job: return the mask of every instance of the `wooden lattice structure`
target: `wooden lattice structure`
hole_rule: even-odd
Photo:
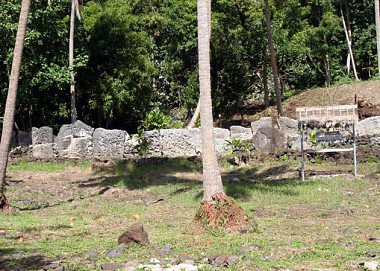
[[[337,105],[335,106],[311,107],[304,107],[296,108],[297,118],[300,123],[301,129],[301,177],[303,181],[305,178],[304,139],[304,125],[310,122],[327,123],[327,122],[338,123],[352,124],[353,143],[351,148],[335,148],[316,150],[307,150],[306,152],[322,153],[333,152],[342,152],[353,151],[354,161],[354,175],[357,176],[356,150],[355,129],[355,125],[359,118],[358,113],[358,109],[357,105]]]
[[[358,109],[357,105],[338,105],[336,106],[312,107],[301,107],[296,109],[297,115],[297,119],[302,122],[316,121],[321,122],[326,122],[330,121],[335,122],[357,122],[359,118],[358,113]]]

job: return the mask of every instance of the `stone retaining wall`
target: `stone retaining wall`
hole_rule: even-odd
[[[31,135],[32,155],[36,158],[45,159],[58,158],[82,158],[89,159],[93,158],[106,159],[112,158],[123,159],[141,158],[136,148],[138,144],[137,135],[129,135],[126,131],[118,130],[109,130],[101,128],[95,129],[78,120],[73,124],[63,125],[55,137],[51,127],[33,128]],[[274,121],[271,117],[265,117],[251,123],[251,127],[233,126],[229,129],[214,128],[215,142],[217,153],[226,154],[235,140],[252,140],[256,150],[264,151],[283,150],[298,150],[300,146],[298,122],[296,120],[284,117]],[[145,132],[142,136],[150,142],[143,157],[187,157],[201,154],[201,137],[199,127],[190,129],[164,129]],[[356,131],[358,136],[358,145],[380,146],[380,117],[372,117],[359,122]],[[27,144],[20,142],[22,146]]]

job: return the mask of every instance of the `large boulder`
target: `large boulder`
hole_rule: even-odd
[[[256,133],[253,137],[253,141],[256,149],[259,150],[266,150],[266,151],[278,149],[285,149],[287,146],[287,142],[283,131],[279,130],[275,128],[267,127],[263,127],[258,129]]]
[[[286,137],[298,137],[299,135],[298,130],[298,121],[294,119],[286,117],[280,117],[279,120],[279,124],[280,122],[281,129],[285,134]]]
[[[77,120],[73,125],[72,129],[73,131],[73,136],[76,137],[89,137],[93,136],[94,130],[94,128],[86,124],[79,120]]]
[[[102,159],[115,158],[123,158],[125,137],[128,136],[127,131],[117,130],[108,130],[101,128],[96,128],[93,134],[93,151],[94,157]]]
[[[180,157],[193,156],[197,154],[197,149],[199,150],[200,146],[199,137],[199,129],[195,128],[196,129],[164,129],[160,130],[162,150],[162,155],[165,157]]]
[[[32,155],[34,158],[43,159],[50,159],[54,158],[53,143],[48,143],[44,144],[32,145]]]
[[[256,121],[251,123],[251,128],[253,136],[254,135],[257,133],[258,129],[265,127],[273,127],[273,122],[272,117],[263,117]]]
[[[373,117],[367,118],[357,123],[356,131],[358,136],[371,136],[380,135],[380,116],[375,116],[377,117]]]
[[[32,130],[32,143],[33,145],[42,144],[46,144],[53,143],[54,139],[53,130],[52,128],[47,126],[44,126],[39,128],[33,127]]]
[[[88,137],[72,138],[70,146],[68,148],[68,158],[91,158],[93,154],[93,141],[92,143],[93,138],[89,136]]]
[[[68,153],[64,151],[66,151],[70,145],[73,137],[72,124],[64,124],[66,125],[62,125],[56,137],[55,141],[57,145],[57,149],[60,155],[65,155]]]

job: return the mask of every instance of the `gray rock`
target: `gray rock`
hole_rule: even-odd
[[[356,129],[357,133],[357,136],[370,136],[379,135],[380,133],[380,116],[375,116],[377,117],[373,117],[367,118],[357,123]]]
[[[214,128],[214,135],[215,145],[215,149],[218,154],[223,154],[227,152],[230,146],[231,137],[230,132],[228,129],[218,128]]]
[[[215,128],[213,129],[214,133],[214,139],[217,140],[230,140],[231,136],[230,138],[230,131],[228,129],[220,128]]]
[[[281,128],[281,129],[284,133],[286,137],[296,137],[299,135],[298,132],[298,121],[287,117],[280,117],[279,120]]]
[[[20,131],[19,131],[17,136],[18,138],[18,142],[21,147],[29,147],[32,143],[32,138],[31,134],[26,132]]]
[[[125,138],[128,134],[124,131],[120,130],[107,130],[102,128],[98,128],[94,130],[93,139],[93,151],[94,157],[101,158],[123,158]]]
[[[249,140],[251,140],[253,136],[251,128],[247,128],[240,126],[231,126],[230,129],[231,135],[231,139]]]
[[[124,267],[123,271],[136,271],[137,269],[137,267],[135,266],[130,265],[132,266],[127,265],[129,266]]]
[[[161,129],[160,132],[160,137],[162,152],[162,156],[167,157],[181,157],[192,156],[196,155],[196,150],[198,146],[199,135],[195,132],[198,130],[192,129]]]
[[[126,136],[124,144],[124,152],[123,157],[127,159],[131,159],[138,158],[139,154],[137,150],[138,140],[137,135],[132,135],[131,137],[127,136]]]
[[[92,143],[93,138],[91,137],[83,137],[79,138],[72,138],[70,146],[68,147],[67,154],[68,158],[91,158],[93,154],[93,141]]]
[[[73,125],[72,130],[73,136],[76,137],[89,137],[93,136],[94,130],[94,128],[86,124],[79,120],[77,120]]]
[[[44,265],[44,270],[48,270],[52,269],[57,270],[57,268],[61,267],[61,262],[59,261],[53,261],[55,262],[50,262]]]
[[[253,140],[256,149],[261,150],[266,150],[283,149],[287,147],[287,143],[283,132],[275,128],[264,127],[258,129],[256,134],[254,135]]]
[[[128,245],[132,243],[142,244],[145,245],[149,244],[148,234],[147,233],[144,228],[142,224],[138,222],[134,224],[125,231],[118,239],[118,243],[120,244],[124,244]]]
[[[123,265],[115,263],[102,263],[101,266],[102,270],[112,271],[117,270],[123,268]]]
[[[228,265],[229,266],[233,265],[239,262],[239,257],[234,255],[230,255],[230,257],[229,255],[226,261]]]
[[[126,249],[126,247],[124,246],[118,246],[118,247],[110,249],[105,252],[105,256],[109,258],[117,258],[123,255]]]
[[[378,270],[379,264],[379,262],[375,261],[371,261],[369,262],[364,262],[364,266],[365,270],[375,271]]]
[[[370,146],[375,147],[376,147],[380,146],[380,137],[371,137],[370,140]],[[380,134],[380,129],[379,132]]]
[[[33,127],[32,130],[32,143],[33,145],[40,144],[54,143],[53,129],[49,127],[45,126],[38,128]]]
[[[171,250],[172,246],[171,244],[165,244],[164,247],[163,247],[159,250],[159,254],[162,255],[167,255],[171,254]]]
[[[57,135],[56,139],[57,149],[59,152],[65,150],[67,150],[70,144],[73,137],[72,129],[72,125],[70,124],[65,124],[67,125],[62,125]]]
[[[142,134],[142,138],[146,139],[148,142],[148,147],[146,151],[143,156],[148,157],[161,157],[162,155],[162,150],[160,133],[158,130],[154,130],[152,131],[147,131]]]
[[[256,134],[258,129],[264,127],[273,127],[272,120],[272,118],[270,117],[263,117],[259,120],[251,123],[251,128],[253,136],[254,135]]]
[[[54,145],[51,143],[46,144],[32,145],[32,155],[34,158],[43,159],[50,159],[54,157],[53,146]]]
[[[98,254],[96,250],[94,249],[89,249],[85,252],[87,253],[87,258],[90,260],[97,260],[98,258]]]

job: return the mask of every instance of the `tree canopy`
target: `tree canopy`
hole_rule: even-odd
[[[196,107],[199,96],[198,77],[196,0],[105,0],[99,1],[89,0],[81,7],[82,21],[76,24],[74,69],[76,74],[77,104],[78,118],[93,126],[126,129],[134,132],[147,113],[154,109],[169,115],[178,108],[185,112]],[[347,75],[347,62],[348,48],[342,22],[342,14],[351,31],[352,43],[358,75],[362,81],[377,76],[376,41],[374,9],[372,1],[319,0],[307,1],[285,0],[274,0],[269,2],[272,16],[272,29],[282,91],[285,98],[311,87],[347,82],[354,79],[352,69]],[[241,0],[212,0],[211,75],[214,115],[222,114],[226,117],[239,111],[242,106],[264,99],[263,76],[268,76],[270,90],[273,95],[273,76],[263,74],[263,64],[268,61],[267,42],[263,1]],[[45,0],[34,0],[31,8],[16,110],[16,121],[22,130],[29,130],[33,126],[49,125],[56,128],[62,124],[70,122],[70,72],[68,64],[68,52],[70,0],[54,0],[49,7]],[[0,0],[1,7],[0,20],[0,100],[5,101],[20,6],[20,1]],[[3,115],[5,103],[0,102],[0,114]]]

